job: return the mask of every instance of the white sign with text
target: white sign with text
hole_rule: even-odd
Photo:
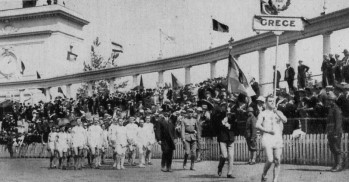
[[[253,19],[253,29],[256,31],[303,31],[304,29],[304,24],[305,24],[301,17],[285,17],[279,16],[259,15],[255,15]]]

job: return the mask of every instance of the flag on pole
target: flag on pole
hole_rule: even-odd
[[[64,94],[62,89],[60,88],[62,87],[58,87],[58,93],[61,93],[64,97],[65,98],[66,98],[65,94]]]
[[[46,97],[46,93],[44,88],[38,88],[38,90],[40,90]]]
[[[41,79],[41,77],[39,73],[38,72],[37,70],[36,74],[37,72],[37,79]]]
[[[234,58],[230,55],[229,54],[228,67],[228,77],[227,75],[228,89],[227,87],[228,92],[233,93],[241,93],[248,96],[252,96],[256,94],[255,93],[249,83],[241,69],[239,67]]]
[[[23,75],[24,74],[25,66],[22,60],[21,62],[21,72],[19,72]]]
[[[140,87],[140,89],[144,89],[143,80],[142,75],[141,74],[140,85],[139,89]]]
[[[229,26],[225,25],[226,24],[221,23],[214,19],[212,19],[213,26],[213,30],[215,31],[224,32],[229,32]]]
[[[178,80],[171,72],[172,82],[172,88],[176,88],[181,87],[184,85],[178,81],[180,80]]]

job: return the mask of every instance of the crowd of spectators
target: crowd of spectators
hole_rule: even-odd
[[[247,112],[248,107],[253,107],[255,116],[263,109],[264,98],[260,95],[258,84],[253,77],[250,84],[257,95],[250,97],[240,94],[232,94],[227,91],[227,82],[226,78],[221,78],[209,79],[197,84],[190,84],[183,87],[173,88],[168,87],[153,89],[141,89],[131,90],[125,93],[118,92],[112,93],[95,94],[91,97],[83,96],[78,96],[76,100],[67,98],[57,97],[51,102],[40,102],[35,105],[19,103],[14,103],[8,113],[3,113],[0,117],[1,124],[2,144],[9,134],[20,136],[24,135],[33,137],[25,137],[29,141],[47,142],[47,137],[52,126],[66,124],[71,122],[80,117],[84,118],[83,122],[87,123],[95,115],[104,119],[106,123],[110,122],[110,119],[116,116],[126,118],[132,116],[140,118],[149,115],[153,117],[162,111],[168,111],[172,113],[179,113],[183,110],[191,109],[199,113],[204,113],[200,122],[203,136],[215,136],[214,128],[217,116],[223,114],[228,107],[235,113],[235,117],[239,124],[236,133],[242,135],[247,117]],[[337,80],[337,76],[334,82],[336,86],[328,85],[322,88],[315,86],[311,88],[292,89],[288,92],[282,88],[277,88],[277,93],[276,106],[293,122],[291,129],[299,128],[299,120],[290,118],[325,118],[327,114],[326,99],[328,91],[333,91],[338,97],[348,94],[349,86],[342,84],[342,80]],[[325,121],[319,121],[317,125],[321,128],[325,127]],[[343,106],[343,116],[348,118],[349,114]],[[349,101],[346,97],[340,106],[349,103]]]

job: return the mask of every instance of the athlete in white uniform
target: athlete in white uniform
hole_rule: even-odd
[[[282,112],[277,110],[275,107],[275,102],[273,97],[269,96],[266,99],[266,110],[262,111],[258,116],[258,119],[255,127],[263,132],[262,140],[261,142],[266,154],[267,160],[264,167],[262,177],[262,181],[266,181],[266,177],[267,173],[273,162],[275,163],[274,170],[274,177],[273,181],[276,182],[280,171],[280,163],[283,144],[282,135],[283,127],[283,123],[287,123],[287,119]]]
[[[59,168],[66,169],[66,155],[68,148],[68,142],[67,133],[65,131],[65,126],[61,126],[60,128],[60,132],[57,134],[55,144],[55,148],[57,152],[58,155],[57,156],[59,159]]]
[[[56,166],[56,161],[57,163],[55,156],[55,143],[58,129],[56,127],[52,127],[50,134],[49,132],[48,141],[48,146],[47,150],[49,151],[50,155],[50,168],[55,168]]]
[[[138,131],[138,127],[136,123],[135,125],[135,119],[134,117],[130,117],[129,120],[129,124],[126,125],[127,138],[129,151],[129,156],[130,154],[131,158],[130,164],[134,166],[136,165],[135,162],[136,153],[137,147],[137,139],[138,139],[137,135]]]
[[[112,124],[109,126],[108,131],[108,137],[109,147],[110,145],[113,149],[113,159],[114,163],[113,164],[113,168],[117,167],[116,166],[116,159],[117,155],[115,150],[116,146],[116,130],[118,126],[118,120],[119,119],[115,118],[112,120]]]
[[[105,163],[105,153],[109,146],[108,141],[108,131],[106,129],[105,125],[103,124],[102,123],[101,127],[103,131],[102,130],[101,143],[100,151],[101,155],[101,160],[99,162],[99,167],[100,165]]]
[[[143,127],[145,128],[145,132],[144,135],[146,139],[147,137],[147,142],[145,148],[146,146],[145,159],[145,164],[150,165],[152,165],[151,161],[152,151],[153,146],[156,142],[155,135],[154,127],[153,123],[150,122],[150,116],[146,116],[144,125]]]
[[[145,166],[145,157],[144,155],[146,151],[146,147],[148,142],[148,140],[146,136],[146,132],[147,128],[144,127],[144,120],[140,120],[139,123],[139,125],[137,133],[137,138],[136,142],[139,153],[139,167],[144,168]]]
[[[95,118],[94,123],[94,125],[92,125],[88,128],[87,135],[87,139],[88,145],[90,149],[91,155],[91,163],[95,164],[95,168],[99,168],[99,160],[100,154],[99,156],[99,151],[102,145],[101,144],[101,139],[103,131],[99,124],[98,120],[99,119]],[[96,159],[95,161],[93,160]]]
[[[77,169],[81,169],[82,167],[82,163],[84,155],[83,152],[84,146],[86,145],[87,135],[87,131],[83,128],[82,123],[80,118],[78,119],[77,120],[77,125],[72,128],[72,144],[74,160],[74,167]]]
[[[118,121],[118,125],[115,128],[115,130],[113,129],[111,134],[112,138],[115,138],[115,141],[113,145],[114,149],[114,153],[116,153],[116,163],[114,163],[113,167],[116,166],[116,169],[124,169],[125,154],[127,149],[128,142],[127,141],[127,131],[125,127],[123,125],[124,120],[120,118]]]

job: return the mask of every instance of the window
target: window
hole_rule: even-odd
[[[37,2],[37,0],[25,0],[21,1],[23,2],[23,8],[35,7]]]

